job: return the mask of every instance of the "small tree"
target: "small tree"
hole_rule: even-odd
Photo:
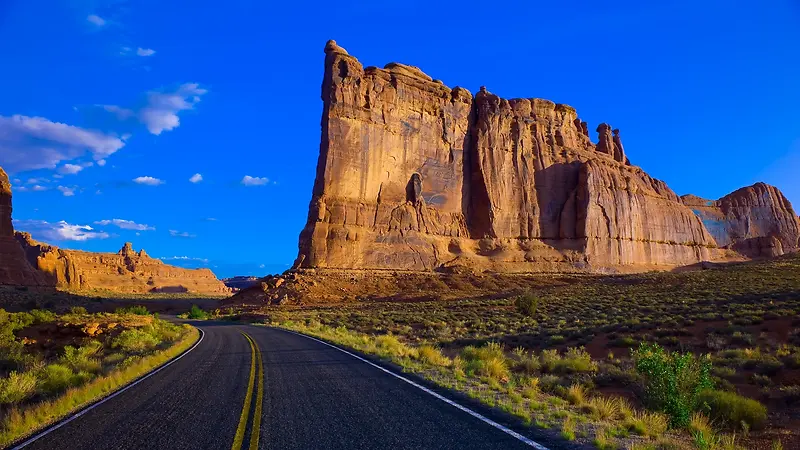
[[[670,418],[670,424],[674,427],[684,427],[689,423],[691,414],[699,407],[699,395],[702,391],[713,387],[710,377],[711,363],[707,357],[697,357],[691,353],[666,352],[662,347],[657,344],[641,343],[639,347],[633,354],[636,370],[645,377],[645,399],[650,408],[666,413]]]

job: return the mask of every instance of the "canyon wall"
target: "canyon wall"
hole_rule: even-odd
[[[12,197],[11,184],[5,171],[0,167],[0,285],[29,286],[44,286],[48,284],[43,276],[32,268],[26,258],[22,248],[15,238],[15,233],[12,223]]]
[[[136,253],[129,242],[117,253],[103,253],[67,250],[33,240],[29,234],[17,232],[16,237],[28,260],[49,282],[59,288],[74,291],[83,291],[95,289],[134,294],[147,293],[173,293],[226,294],[231,291],[208,269],[186,269],[165,264],[161,260],[149,257],[143,249]]]
[[[771,239],[772,222],[781,222],[781,247],[764,253],[777,254],[797,248],[797,220],[776,217],[788,209],[762,207],[756,198],[741,200],[752,207],[730,207],[731,223],[756,213],[759,225],[742,234],[729,233],[731,243],[718,243],[699,215],[661,181],[654,179],[629,161],[619,131],[604,123],[596,127],[597,145],[591,141],[588,124],[580,120],[574,108],[542,99],[502,99],[483,88],[474,95],[460,87],[451,89],[412,66],[391,63],[382,68],[366,67],[331,40],[327,45],[322,93],[323,107],[320,153],[307,224],[301,233],[296,268],[377,269],[427,271],[456,266],[507,272],[559,271],[635,271],[737,257],[736,249],[751,257],[749,239]]]
[[[692,195],[682,196],[683,201],[701,220],[719,245],[729,247],[748,257],[769,257],[797,251],[800,247],[800,221],[790,203],[778,189],[764,183],[757,183],[751,186],[742,188],[715,201],[704,199]]]

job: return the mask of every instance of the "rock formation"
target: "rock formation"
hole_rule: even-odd
[[[107,290],[122,293],[175,293],[226,294],[231,291],[208,269],[188,269],[167,265],[158,259],[151,258],[142,250],[138,253],[134,251],[131,243],[126,243],[118,253],[100,253],[60,249],[54,246],[34,241],[28,233],[16,232],[17,242],[24,248],[27,259],[51,283],[60,288],[75,291],[83,291],[91,289]]]
[[[792,209],[775,188],[770,189],[771,204],[759,193],[734,193],[732,200],[721,199],[719,208],[730,225],[730,244],[719,244],[703,222],[666,184],[647,175],[641,168],[632,166],[622,146],[619,131],[604,123],[597,128],[598,144],[591,142],[587,123],[580,120],[574,108],[542,99],[502,99],[483,88],[475,95],[460,87],[451,89],[412,66],[396,63],[366,68],[333,41],[327,44],[322,92],[323,108],[320,153],[307,223],[301,234],[295,268],[434,270],[459,265],[504,272],[591,270],[631,271],[682,265],[736,256],[731,249],[750,255],[777,254],[797,248],[797,218],[784,219],[782,213]],[[781,246],[770,246],[774,233]]]
[[[780,255],[800,249],[800,222],[790,203],[778,189],[764,183],[757,183],[751,186],[742,188],[715,201],[706,200],[692,195],[682,196],[683,201],[702,221],[718,245],[730,248],[748,257],[768,257]]]
[[[43,286],[47,284],[41,274],[34,270],[26,259],[23,250],[15,239],[12,221],[12,198],[11,185],[8,177],[4,170],[0,167],[0,285],[31,286]]]

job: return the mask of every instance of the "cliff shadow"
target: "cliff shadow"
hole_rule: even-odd
[[[536,192],[536,207],[538,211],[537,219],[539,231],[539,239],[546,240],[574,239],[577,235],[577,220],[579,216],[577,198],[579,178],[581,163],[576,161],[571,163],[557,163],[535,171],[533,177],[534,188]],[[549,245],[559,248],[556,242],[548,242]]]
[[[163,294],[189,293],[189,289],[184,286],[180,285],[172,286],[154,287],[148,292],[156,294],[160,293]]]

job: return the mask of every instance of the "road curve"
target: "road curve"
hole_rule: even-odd
[[[529,445],[385,372],[336,349],[311,339],[276,329],[219,322],[196,323],[205,333],[203,341],[182,359],[75,420],[27,445],[25,449],[273,449],[277,450],[306,449],[532,449]]]

